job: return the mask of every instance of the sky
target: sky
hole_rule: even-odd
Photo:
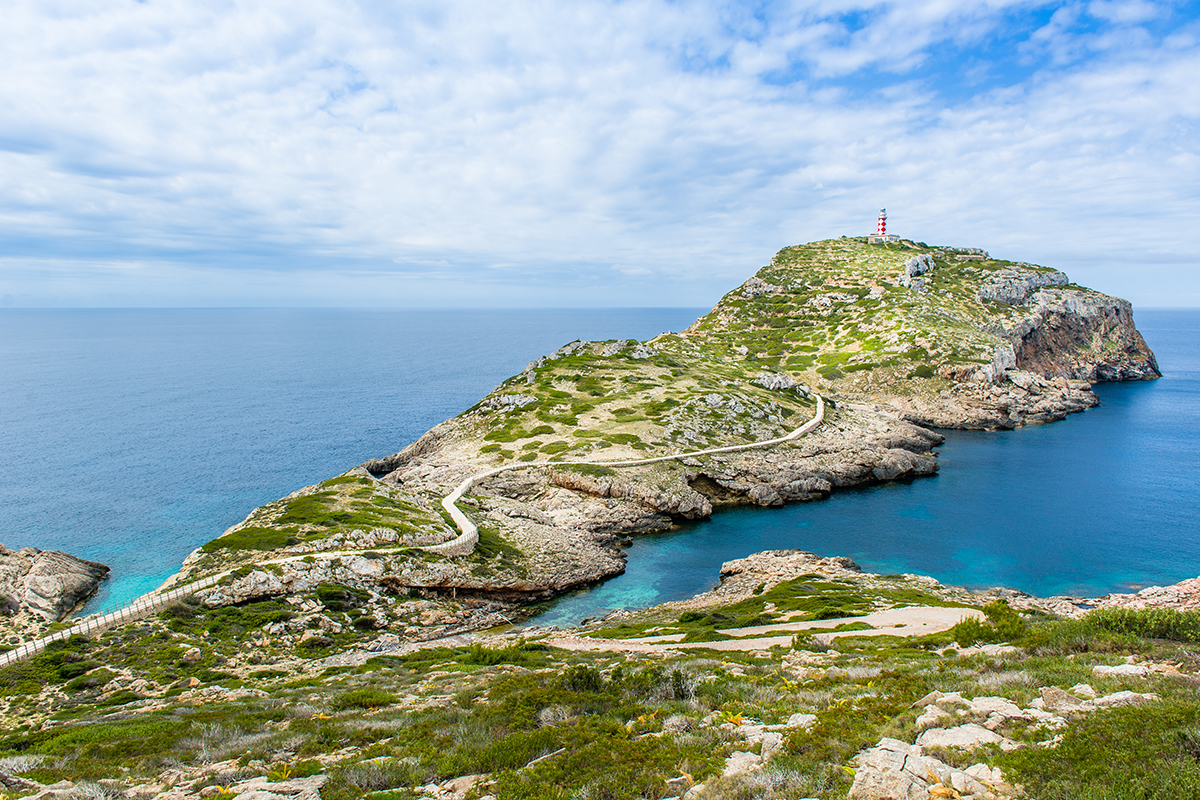
[[[1200,307],[1200,3],[1179,1],[815,0],[793,2],[369,0],[9,0],[0,42],[0,307],[278,306],[433,307],[709,306],[790,244],[873,231],[879,207],[888,207],[889,232],[933,244],[987,248],[994,256],[1056,266],[1077,282],[1149,307]]]

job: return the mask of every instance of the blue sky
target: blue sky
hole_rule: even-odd
[[[535,0],[529,2],[304,0],[240,2],[14,0],[0,35],[0,306],[708,306],[787,244],[870,231],[879,206],[887,206],[892,231],[931,243],[985,247],[995,255],[1059,267],[1077,281],[1147,306],[1200,306],[1196,235],[1200,224],[1200,4],[1141,1],[1052,2],[930,0],[770,2]]]

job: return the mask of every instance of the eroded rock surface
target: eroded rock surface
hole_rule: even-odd
[[[110,568],[99,563],[81,559],[59,551],[41,551],[34,548],[24,548],[13,552],[0,544],[0,609],[10,615],[26,611],[46,621],[62,620],[84,601],[95,593],[100,583],[109,574]]]

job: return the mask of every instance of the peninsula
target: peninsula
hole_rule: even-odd
[[[932,449],[943,440],[933,427],[991,429],[1054,421],[1096,404],[1091,381],[1157,378],[1155,358],[1135,328],[1129,303],[1079,286],[1054,269],[993,259],[979,250],[845,238],[786,248],[689,328],[646,341],[573,342],[530,364],[468,410],[433,429],[401,451],[257,509],[246,520],[191,554],[171,587],[232,570],[233,579],[197,593],[210,606],[310,592],[323,583],[346,584],[380,597],[407,591],[438,608],[408,615],[381,601],[375,624],[426,636],[429,618],[443,619],[450,631],[486,627],[519,615],[521,606],[618,573],[624,569],[623,541],[640,533],[664,530],[736,503],[769,506],[820,499],[844,487],[933,475],[938,467]],[[822,402],[821,423],[792,440],[787,437],[816,415]]]
[[[1158,378],[1156,359],[1137,332],[1129,303],[1079,286],[1051,268],[994,259],[983,251],[864,236],[787,247],[688,329],[645,341],[573,342],[532,363],[473,406],[402,449],[264,506],[187,557],[182,570],[132,616],[103,621],[34,652],[4,654],[0,677],[0,785],[9,797],[195,800],[426,800],[846,798],[869,800],[1148,797],[1185,800],[1200,782],[1200,579],[1103,598],[1035,598],[1013,590],[967,591],[923,576],[866,574],[853,561],[794,550],[767,551],[714,567],[714,590],[682,602],[608,615],[570,629],[514,628],[534,603],[621,572],[630,538],[708,516],[725,506],[817,501],[847,487],[925,477],[937,472],[938,428],[999,429],[1050,422],[1097,404],[1092,382]],[[64,603],[38,595],[41,606],[67,608],[87,591],[77,584]]]

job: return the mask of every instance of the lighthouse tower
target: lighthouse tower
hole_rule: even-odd
[[[886,209],[881,208],[878,216],[876,233],[868,236],[868,242],[873,244],[899,241],[900,237],[894,234],[888,234],[886,230],[887,218]]]

